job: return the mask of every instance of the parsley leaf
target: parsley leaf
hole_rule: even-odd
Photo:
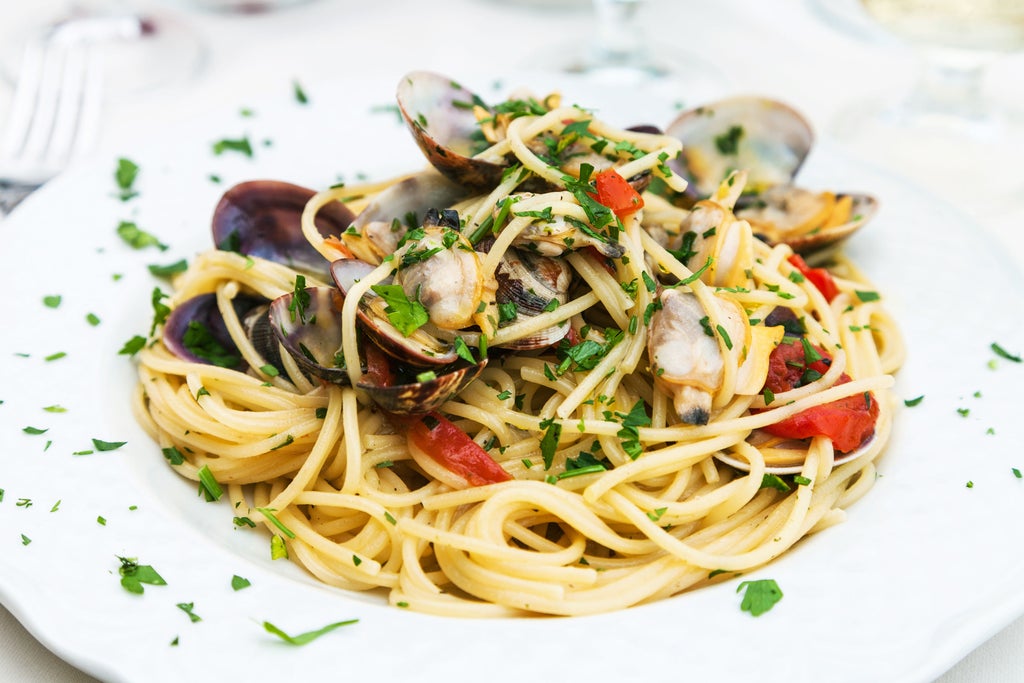
[[[117,234],[126,244],[135,249],[141,249],[153,246],[157,248],[161,251],[166,251],[169,247],[153,235],[139,228],[136,223],[129,221],[121,221],[116,230]]]
[[[387,304],[385,311],[389,320],[400,332],[407,337],[429,320],[429,316],[425,307],[418,301],[409,299],[400,285],[378,285],[371,286],[372,291],[383,298]]]
[[[121,577],[120,584],[131,593],[141,594],[145,591],[142,584],[157,585],[166,585],[166,582],[151,565],[139,565],[136,559],[118,556],[121,563],[119,571]]]
[[[358,619],[351,619],[330,624],[322,628],[312,631],[307,632],[294,636],[289,635],[276,626],[267,621],[263,622],[264,630],[275,635],[288,644],[298,646],[304,645],[342,626],[358,623]]]
[[[762,580],[744,581],[739,584],[736,592],[745,591],[741,603],[741,610],[749,612],[753,616],[758,616],[772,609],[774,605],[782,599],[783,593],[774,579],[763,579]]]
[[[122,201],[126,201],[138,195],[138,192],[134,191],[133,185],[138,174],[139,168],[135,163],[126,158],[119,158],[117,162],[117,167],[115,171],[115,180],[119,189],[119,197]]]

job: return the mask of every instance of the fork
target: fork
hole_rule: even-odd
[[[72,25],[73,21],[53,27],[42,39],[30,41],[26,46],[4,133],[0,141],[0,217],[5,216],[27,196],[65,167],[71,159],[88,151],[94,145],[99,129],[102,73],[94,42]]]

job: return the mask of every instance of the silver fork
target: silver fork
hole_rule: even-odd
[[[98,133],[102,94],[102,71],[94,43],[69,21],[53,28],[43,38],[29,42],[26,46],[5,129],[0,142],[0,217],[4,216],[32,192],[63,169],[72,158],[88,151],[94,144]]]

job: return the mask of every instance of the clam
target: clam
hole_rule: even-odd
[[[873,218],[878,208],[878,201],[873,196],[861,193],[839,194],[828,192],[816,192],[786,184],[772,187],[757,196],[741,198],[735,212],[737,217],[748,221],[756,235],[770,244],[787,243],[798,253],[808,254],[837,246]]]
[[[675,163],[677,171],[686,178],[689,184],[687,192],[696,197],[707,197],[715,191],[720,183],[734,169],[746,169],[748,176],[748,191],[758,192],[775,185],[787,183],[796,175],[812,147],[814,135],[809,123],[796,111],[782,102],[762,97],[738,96],[695,108],[682,113],[667,127],[666,133],[683,141],[683,150]]]
[[[499,185],[505,166],[473,158],[475,140],[483,140],[474,107],[487,108],[480,97],[449,78],[428,71],[414,71],[402,78],[397,89],[397,104],[415,140],[431,164],[446,177],[457,184],[475,191],[484,191]]]
[[[344,299],[340,291],[333,287],[308,287],[301,291],[288,293],[274,300],[270,305],[267,318],[276,339],[295,361],[299,368],[308,376],[315,376],[333,383],[346,384],[349,380],[341,353],[342,341],[341,311]]]
[[[431,169],[405,178],[375,197],[352,222],[350,228],[342,234],[342,239],[357,258],[375,264],[394,251],[409,229],[424,223],[430,210],[451,206],[467,195],[467,190]]]
[[[280,181],[261,180],[241,183],[229,189],[222,197],[213,214],[212,227],[214,243],[220,249],[262,258],[289,266],[297,270],[323,278],[329,275],[329,264],[308,242],[301,231],[301,215],[308,200],[315,194],[313,190]],[[356,216],[341,203],[333,202],[321,208],[316,219],[316,225],[321,234],[325,236],[342,234]]]
[[[334,287],[310,287],[300,294],[300,303],[296,304],[296,293],[288,293],[271,302],[267,316],[276,338],[306,375],[347,386],[349,378],[341,351],[342,343],[341,311],[344,300],[343,293]],[[407,414],[428,412],[437,408],[454,396],[478,376],[486,365],[486,359],[474,364],[458,358],[451,366],[434,370],[404,366],[396,368],[373,342],[363,339],[360,348],[360,363],[364,370],[363,380],[357,386],[364,390],[379,407],[392,413]]]
[[[401,372],[397,383],[386,386],[364,382],[359,384],[382,409],[395,414],[420,414],[435,410],[454,397],[479,376],[487,364],[487,358],[473,364],[460,359],[456,364],[441,371],[427,371],[405,381],[401,380]]]
[[[162,332],[162,342],[172,353],[186,361],[215,365],[244,371],[248,367],[237,346],[228,332],[225,322],[217,304],[217,296],[212,293],[198,295],[177,305],[167,317]],[[240,295],[232,300],[234,310],[251,336],[255,335],[258,340],[266,339],[266,327],[260,324],[260,318],[267,308],[267,300],[261,297]],[[273,363],[276,357],[266,358]],[[257,347],[262,353],[261,342]]]
[[[506,311],[511,309],[513,317],[505,322],[512,323],[525,318],[536,316],[552,307],[552,300],[563,305],[568,299],[568,291],[572,281],[572,270],[563,259],[544,256],[527,250],[511,249],[503,255],[496,269],[497,288],[496,299],[500,310]],[[502,345],[507,348],[526,350],[544,348],[558,342],[568,334],[571,324],[567,320],[562,323],[543,329],[528,336]]]
[[[442,366],[454,363],[458,357],[452,344],[440,340],[420,328],[406,336],[390,322],[386,311],[387,303],[373,291],[368,291],[359,303],[358,315],[363,331],[382,349],[396,359],[418,367]],[[374,270],[374,266],[356,259],[340,259],[331,264],[331,273],[339,289],[344,295],[361,279]],[[392,284],[387,280],[383,284]]]
[[[812,147],[814,136],[807,120],[788,105],[767,98],[744,96],[724,100],[684,112],[668,128],[667,132],[683,141],[684,148],[675,169],[688,179],[689,200],[710,195],[720,181],[736,168],[747,171],[746,193],[737,201],[736,216],[749,221],[759,237],[770,244],[786,243],[799,253],[808,254],[834,247],[864,225],[876,212],[877,200],[869,195],[849,193],[817,192],[798,187],[792,183]]]

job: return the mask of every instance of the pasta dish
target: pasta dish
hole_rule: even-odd
[[[229,189],[213,214],[214,245],[174,278],[172,293],[139,355],[135,414],[179,475],[197,481],[208,499],[226,498],[236,526],[267,528],[274,557],[289,557],[326,584],[349,590],[382,590],[394,606],[454,616],[581,615],[621,609],[721,581],[768,563],[806,536],[843,520],[844,509],[870,490],[893,420],[892,376],[904,357],[900,336],[878,293],[837,246],[870,217],[873,199],[804,189],[794,184],[793,135],[779,137],[788,154],[756,156],[774,130],[757,122],[764,104],[730,103],[685,117],[662,130],[615,128],[581,107],[522,94],[493,106],[445,77],[415,71],[398,86],[398,105],[430,166],[384,182],[314,191],[277,181],[252,181]]]

